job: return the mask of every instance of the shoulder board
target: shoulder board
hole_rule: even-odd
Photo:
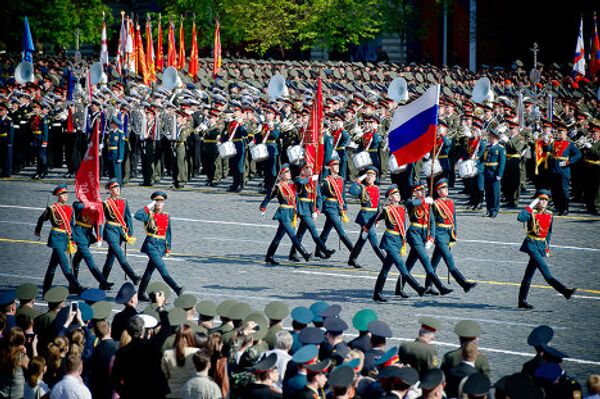
[[[546,210],[546,214],[547,213],[551,215],[553,215],[553,212],[550,210]]]

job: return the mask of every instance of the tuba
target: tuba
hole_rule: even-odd
[[[276,100],[280,98],[289,96],[289,92],[286,83],[285,78],[279,74],[275,74],[270,80],[268,86],[268,93],[270,100]]]
[[[34,71],[33,64],[27,61],[23,61],[19,63],[15,70],[14,77],[15,81],[19,84],[24,84],[32,82],[35,80],[34,75]]]
[[[137,135],[143,140],[146,138],[147,130],[147,119],[146,114],[143,107],[137,107],[132,110],[130,115],[132,132]]]
[[[404,102],[408,100],[409,96],[408,88],[407,87],[407,83],[405,79],[401,77],[396,77],[390,84],[388,88],[387,93],[388,97],[397,102]]]
[[[161,136],[166,138],[171,141],[172,140],[176,140],[177,128],[177,124],[176,117],[174,113],[169,111],[165,111],[161,113],[159,120],[160,124],[160,129]]]
[[[486,77],[485,77],[478,80],[475,85],[473,89],[471,98],[475,103],[480,104],[486,101],[494,101],[494,94],[492,89],[490,80]]]

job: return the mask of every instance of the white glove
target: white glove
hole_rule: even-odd
[[[313,181],[317,181],[318,179],[318,175],[314,174],[316,175],[312,175],[311,180]]]
[[[499,181],[503,178],[501,176],[497,176],[496,179],[498,181]]]
[[[262,211],[260,215],[261,218],[264,218],[266,213],[267,212]]]
[[[465,137],[467,138],[471,138],[472,136],[472,135],[471,131],[466,131],[464,134]]]
[[[366,232],[363,230],[361,230],[360,237],[364,240],[366,240],[368,236],[368,232]]]
[[[429,239],[426,243],[425,248],[429,250],[429,249],[433,248],[434,244],[434,242],[430,240]]]
[[[430,153],[426,153],[424,157],[424,159],[429,159],[430,157]]]
[[[99,151],[102,151],[104,144],[99,144]]]
[[[149,203],[146,207],[150,210],[153,210],[155,206],[156,202],[156,201],[153,200],[153,201]]]
[[[318,216],[318,212],[313,212],[312,215],[313,220],[317,220]]]
[[[359,181],[363,181],[367,176],[367,174],[364,174],[359,177]]]
[[[592,144],[590,143],[586,143],[585,142],[584,147],[588,149],[592,147]]]
[[[509,140],[508,136],[503,134],[500,139],[500,141],[505,143],[509,141]]]
[[[96,242],[96,247],[98,248],[102,247],[102,240],[101,242],[100,240]]]
[[[425,197],[424,202],[428,204],[433,204],[434,202],[433,198],[428,196],[429,197]]]
[[[560,161],[559,164],[560,167],[564,167],[567,166],[567,162],[565,161]]]
[[[537,205],[539,203],[539,199],[537,198],[535,199],[529,204],[529,208],[534,209]]]

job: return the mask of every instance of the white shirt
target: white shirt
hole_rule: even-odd
[[[286,351],[279,349],[275,349],[265,352],[263,359],[267,357],[272,353],[274,353],[278,356],[275,365],[275,366],[279,371],[279,379],[275,383],[278,389],[283,390],[283,379],[285,375],[288,362],[293,358]]]
[[[50,393],[50,399],[93,399],[90,391],[84,384],[81,379],[81,378],[70,375],[65,375],[61,381],[56,384],[53,388]]]

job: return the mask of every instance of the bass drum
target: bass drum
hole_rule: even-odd
[[[428,161],[423,162],[422,167],[423,172],[425,176],[426,177],[430,177],[432,174],[432,161],[430,160],[426,160]],[[433,167],[433,175],[436,176],[442,173],[442,168],[440,163],[438,159],[436,159],[434,164]]]
[[[372,160],[368,152],[367,151],[363,151],[353,155],[352,159],[355,166],[358,171],[360,171],[372,165]]]
[[[218,148],[219,156],[223,159],[225,159],[233,157],[237,154],[237,151],[233,142],[234,141],[226,141],[218,146]]]
[[[477,175],[478,171],[476,167],[475,161],[471,159],[467,159],[467,160],[457,162],[457,166],[459,175],[462,179],[471,178]]]
[[[268,159],[269,155],[268,150],[265,144],[255,144],[250,150],[252,161],[256,162],[256,163],[264,161]]]
[[[398,165],[397,159],[394,155],[390,155],[388,166],[389,172],[392,174],[398,174],[403,172],[407,169],[407,165],[406,164],[402,165]]]
[[[301,163],[304,159],[304,151],[301,145],[295,145],[293,146],[289,146],[286,151],[290,164],[295,165],[300,165]]]

